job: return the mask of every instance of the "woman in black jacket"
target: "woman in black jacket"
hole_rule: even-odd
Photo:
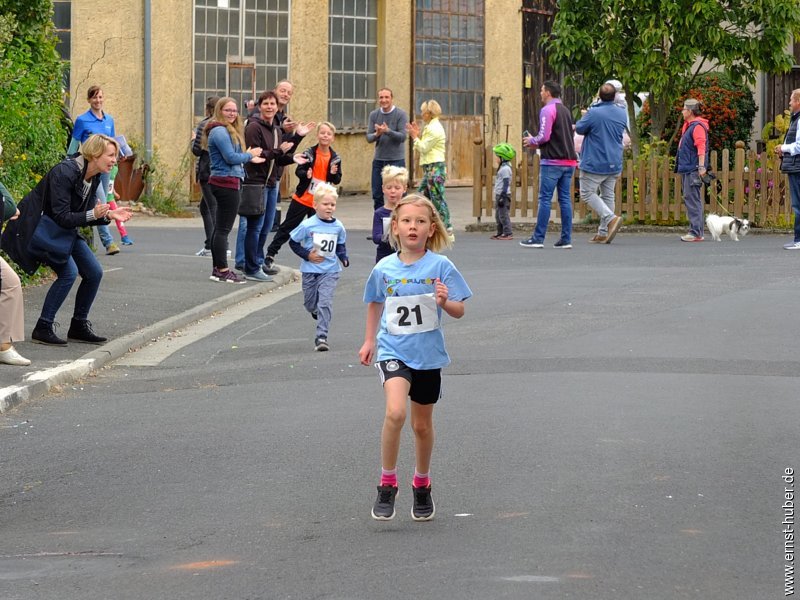
[[[259,114],[248,119],[245,131],[245,142],[248,147],[260,147],[266,162],[259,164],[246,163],[244,185],[262,185],[265,209],[262,215],[240,217],[240,239],[244,228],[244,261],[243,268],[246,278],[258,281],[270,281],[270,276],[262,271],[264,247],[268,234],[272,229],[276,209],[278,192],[278,180],[276,176],[280,167],[292,164],[293,160],[292,154],[295,144],[291,141],[283,141],[281,129],[275,117],[278,110],[278,99],[274,92],[268,91],[262,93],[258,100]],[[239,256],[239,238],[237,240],[237,264]]]
[[[3,250],[27,272],[33,273],[43,260],[29,254],[28,245],[42,212],[65,230],[110,223],[113,218],[125,222],[132,216],[129,208],[121,207],[111,210],[108,204],[98,204],[96,194],[102,174],[109,174],[119,155],[119,145],[113,138],[100,134],[93,134],[81,146],[79,156],[65,159],[51,169],[19,205],[21,215],[19,219],[10,223],[3,235]],[[56,335],[54,329],[56,314],[66,298],[77,276],[82,276],[77,292],[73,316],[67,336],[70,340],[95,344],[102,344],[107,338],[95,335],[88,317],[104,271],[87,242],[79,232],[67,263],[58,265],[45,262],[57,275],[46,296],[40,317],[31,335],[33,342],[64,347],[68,343]]]

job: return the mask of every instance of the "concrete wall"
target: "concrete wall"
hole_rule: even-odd
[[[507,141],[520,153],[523,124],[523,101],[522,16],[516,3],[506,0],[487,0],[485,12],[485,113],[489,114],[491,96],[499,96],[503,99],[499,102],[500,116],[496,135],[491,130],[491,117],[487,117],[487,144],[492,145]],[[506,140],[506,125],[508,125],[508,139]]]
[[[73,3],[71,115],[75,116],[87,110],[86,91],[90,85],[102,85],[106,96],[106,109],[115,119],[118,133],[144,144],[143,87],[143,0],[118,0],[110,11],[106,5],[93,0]],[[189,174],[181,169],[181,163],[188,155],[189,137],[193,123],[191,100],[193,3],[189,0],[152,0],[152,77],[153,142],[165,177],[185,176],[189,190]],[[501,96],[499,132],[490,142],[503,141],[509,124],[508,140],[517,148],[522,132],[522,61],[521,18],[518,2],[510,0],[487,0],[485,26],[485,97],[487,114],[491,96]],[[328,46],[327,0],[292,0],[289,78],[295,85],[295,93],[288,112],[297,120],[318,122],[327,119],[327,80]],[[379,3],[379,87],[386,86],[393,90],[396,104],[413,116],[412,97],[413,17],[415,0],[384,0]],[[365,130],[338,132],[333,146],[343,156],[344,192],[369,190],[373,147],[366,142]],[[315,143],[315,136],[311,133],[302,147]]]
[[[144,5],[143,0],[119,0],[111,11],[106,7],[99,10],[85,2],[73,2],[72,28],[70,112],[74,118],[87,110],[86,91],[91,85],[100,85],[104,91],[106,112],[114,117],[116,132],[141,145],[139,153],[144,154]],[[154,150],[162,164],[165,177],[187,176],[179,167],[189,147],[188,142],[192,126],[191,103],[192,45],[192,3],[184,0],[152,0],[152,119]],[[185,24],[181,27],[168,27],[169,22]]]

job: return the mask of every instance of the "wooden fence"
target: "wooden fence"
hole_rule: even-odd
[[[779,160],[745,149],[743,142],[738,142],[731,162],[729,150],[711,152],[710,163],[717,178],[703,193],[705,201],[705,213],[729,214],[743,218],[758,226],[788,226],[793,220],[787,177],[779,171]],[[628,223],[673,224],[687,221],[682,197],[681,177],[673,171],[669,157],[653,157],[636,165],[632,159],[627,160],[616,187],[615,212],[624,216]],[[539,155],[524,152],[512,166],[514,180],[518,184],[512,187],[511,217],[534,220],[538,209],[538,180],[540,165]],[[473,216],[477,218],[493,216],[493,180],[496,170],[492,151],[476,141],[473,160],[474,175],[473,196]],[[575,220],[583,219],[592,210],[579,199],[578,186],[579,171],[572,180],[571,195]],[[558,203],[554,201],[551,206],[558,212]]]

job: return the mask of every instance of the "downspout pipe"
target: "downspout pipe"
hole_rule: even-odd
[[[151,19],[151,0],[144,0],[144,108],[144,132],[145,154],[145,162],[149,164],[153,155],[152,124],[152,71],[151,64],[152,60]]]

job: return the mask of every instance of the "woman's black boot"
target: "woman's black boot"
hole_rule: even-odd
[[[67,346],[67,341],[56,336],[54,328],[57,324],[44,322],[39,318],[30,338],[32,342],[46,345],[59,346]]]
[[[96,335],[92,328],[91,322],[87,320],[78,320],[73,318],[67,336],[69,340],[93,344],[101,344],[106,342],[108,338]]]

